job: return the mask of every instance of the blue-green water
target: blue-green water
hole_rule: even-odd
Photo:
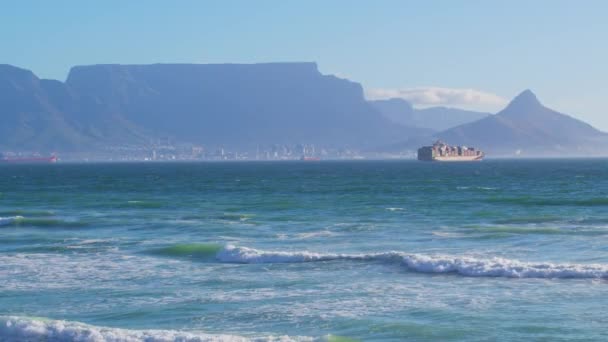
[[[178,164],[1,165],[0,176],[0,341],[180,341],[265,339],[336,340],[341,336],[362,340],[469,340],[473,341],[516,340],[606,340],[608,334],[608,160],[485,161],[479,163],[355,162],[214,163]]]

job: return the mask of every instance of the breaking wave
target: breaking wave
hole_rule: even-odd
[[[24,216],[12,216],[10,217],[0,217],[0,226],[6,226],[15,224],[18,221],[24,218],[22,217]]]
[[[0,317],[0,340],[8,342],[29,341],[63,342],[67,341],[94,342],[168,342],[172,341],[187,342],[203,342],[207,341],[220,342],[227,341],[234,342],[257,341],[279,341],[283,342],[294,341],[328,341],[332,338],[315,339],[308,337],[273,336],[263,337],[249,337],[221,334],[211,334],[196,332],[189,332],[173,330],[134,330],[94,326],[78,322],[25,317]]]
[[[386,262],[398,264],[413,272],[443,274],[456,274],[464,276],[477,277],[537,278],[595,278],[604,279],[608,278],[608,264],[561,264],[545,262],[541,263],[527,262],[497,257],[483,258],[464,256],[434,255],[412,254],[394,251],[381,253],[363,254],[339,254],[306,252],[264,251],[251,248],[228,245],[216,253],[215,257],[219,262],[252,264],[265,263],[293,263],[316,262],[340,260]]]
[[[466,186],[456,186],[457,190],[475,190],[490,191],[494,191],[499,190],[498,188],[494,187],[472,186],[474,187]]]

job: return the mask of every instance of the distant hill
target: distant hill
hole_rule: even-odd
[[[113,114],[106,116],[98,115],[106,105],[93,98],[86,96],[59,81],[39,79],[31,71],[7,65],[0,65],[0,113],[2,119],[0,123],[0,149],[7,150],[47,152],[58,151],[97,150],[109,145],[144,144],[150,141],[142,128],[138,128],[119,115]]]
[[[505,109],[495,115],[470,123],[455,127],[435,135],[435,138],[439,138],[451,144],[460,144],[477,147],[495,155],[562,156],[593,155],[608,155],[608,135],[581,121],[543,106],[530,90],[526,90],[513,99]]]
[[[44,147],[44,150],[51,150],[66,146],[73,146],[90,143],[90,140],[69,124],[63,112],[59,97],[63,89],[56,89],[56,84],[51,81],[40,80],[30,71],[6,65],[0,65],[0,148],[7,149],[19,146],[21,150],[36,150]],[[71,103],[72,99],[70,94],[62,94],[69,98],[67,102]]]
[[[369,102],[386,117],[397,123],[408,126],[430,129],[436,131],[441,131],[467,123],[475,121],[490,115],[490,113],[478,112],[446,107],[433,107],[422,109],[415,109],[408,101],[397,98],[392,99],[371,101]]]
[[[89,150],[111,145],[144,145],[160,137],[171,137],[172,141],[243,148],[251,148],[259,144],[292,143],[312,143],[330,146],[368,147],[401,140],[405,137],[421,135],[429,131],[396,124],[384,117],[364,99],[362,85],[333,76],[320,74],[315,63],[268,63],[264,64],[200,64],[110,65],[79,66],[72,68],[66,82],[38,79],[32,72],[7,65],[0,66],[0,110],[3,120],[0,124],[0,149],[55,150]]]

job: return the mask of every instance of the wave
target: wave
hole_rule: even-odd
[[[494,187],[472,186],[474,187],[466,186],[456,186],[457,190],[475,190],[490,191],[494,191],[499,190],[498,188]]]
[[[215,257],[219,262],[248,264],[271,263],[293,263],[316,262],[342,260],[384,262],[395,263],[400,265],[413,272],[441,274],[456,274],[464,276],[477,277],[537,278],[595,278],[604,279],[608,278],[608,264],[572,264],[538,263],[527,262],[497,257],[483,258],[463,256],[410,254],[395,251],[367,254],[348,254],[320,253],[308,252],[264,251],[246,247],[227,245],[218,252]]]
[[[177,244],[172,246],[154,249],[148,251],[150,254],[173,257],[184,257],[213,258],[216,254],[222,250],[223,246],[218,244],[212,244],[193,243],[189,244]]]
[[[219,220],[232,221],[246,221],[250,219],[255,216],[254,214],[250,214],[232,213],[224,213],[215,217]]]
[[[18,226],[41,227],[80,227],[87,226],[87,223],[79,221],[72,221],[55,218],[49,218],[33,217],[35,218],[20,216],[13,216],[11,217],[0,217],[0,226]]]
[[[305,239],[322,238],[326,238],[336,236],[337,234],[328,230],[321,230],[319,231],[305,232],[296,234],[295,237],[297,239]]]
[[[461,238],[466,236],[460,233],[452,232],[436,231],[432,231],[431,233],[432,235],[444,238]]]
[[[127,206],[132,207],[146,209],[155,209],[164,207],[165,205],[164,203],[156,201],[150,201],[134,200],[130,200],[126,202]]]
[[[0,226],[6,226],[15,224],[18,221],[24,218],[22,217],[24,216],[12,216],[10,217],[0,217]]]
[[[7,216],[17,216],[38,217],[42,217],[55,216],[54,212],[50,211],[42,210],[24,210],[16,209],[14,210],[6,210],[0,211],[0,217]]]
[[[500,224],[538,224],[545,223],[560,222],[565,220],[561,217],[549,216],[517,216],[515,217],[502,218],[494,221],[495,223]]]
[[[470,226],[466,227],[467,231],[484,234],[504,234],[504,236],[508,236],[512,234],[524,235],[528,234],[532,235],[536,234],[543,235],[572,235],[593,236],[604,235],[608,234],[608,230],[603,228],[579,227],[542,226],[520,225],[522,226],[508,225],[503,226],[491,225],[487,225],[485,226]]]
[[[8,316],[9,317],[0,317],[0,340],[9,342],[26,341],[36,341],[59,342],[69,341],[92,342],[137,342],[141,341],[152,342],[167,342],[171,341],[190,342],[202,342],[207,341],[220,342],[224,341],[237,342],[254,341],[258,342],[265,341],[330,341],[334,340],[331,336],[318,339],[307,337],[274,336],[260,337],[250,337],[222,334],[210,334],[199,332],[190,332],[174,330],[135,330],[95,326],[73,321],[53,320],[42,318]]]

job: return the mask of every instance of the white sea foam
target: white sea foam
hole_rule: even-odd
[[[318,231],[308,232],[296,234],[296,239],[308,239],[322,237],[332,237],[336,235],[338,235],[337,234],[328,230],[320,230],[322,231]]]
[[[475,190],[494,191],[499,189],[495,187],[489,187],[477,186],[473,187],[465,186],[457,186],[456,189],[459,190],[471,190],[471,189]]]
[[[608,278],[608,264],[541,263],[526,262],[504,258],[495,257],[483,258],[468,256],[433,255],[413,254],[393,251],[381,253],[361,254],[345,254],[304,252],[264,251],[251,248],[228,245],[215,256],[220,262],[243,263],[294,263],[328,261],[334,260],[377,261],[397,263],[412,271],[426,273],[450,273],[474,277],[541,278]]]
[[[80,240],[76,243],[80,245],[100,244],[111,243],[116,241],[116,239],[83,239],[85,240]]]
[[[0,217],[0,226],[9,225],[10,225],[16,222],[17,221],[24,219],[24,217],[22,216],[13,216],[9,217]]]
[[[432,231],[431,234],[435,236],[446,238],[458,238],[463,237],[463,234],[456,233],[452,232],[436,231]]]
[[[40,341],[51,342],[76,341],[83,342],[168,342],[172,341],[187,342],[201,342],[205,341],[222,342],[227,341],[234,342],[257,341],[279,341],[283,342],[292,341],[314,341],[314,338],[304,337],[275,336],[261,337],[247,337],[234,335],[216,334],[210,334],[199,332],[189,332],[173,330],[133,330],[95,326],[71,321],[41,319],[25,317],[0,317],[0,340],[6,342]]]
[[[310,252],[297,252],[265,251],[255,249],[246,247],[237,247],[233,245],[228,245],[217,253],[216,257],[219,261],[235,263],[287,263],[308,262],[333,260],[348,257],[347,255],[331,254],[322,254]]]

